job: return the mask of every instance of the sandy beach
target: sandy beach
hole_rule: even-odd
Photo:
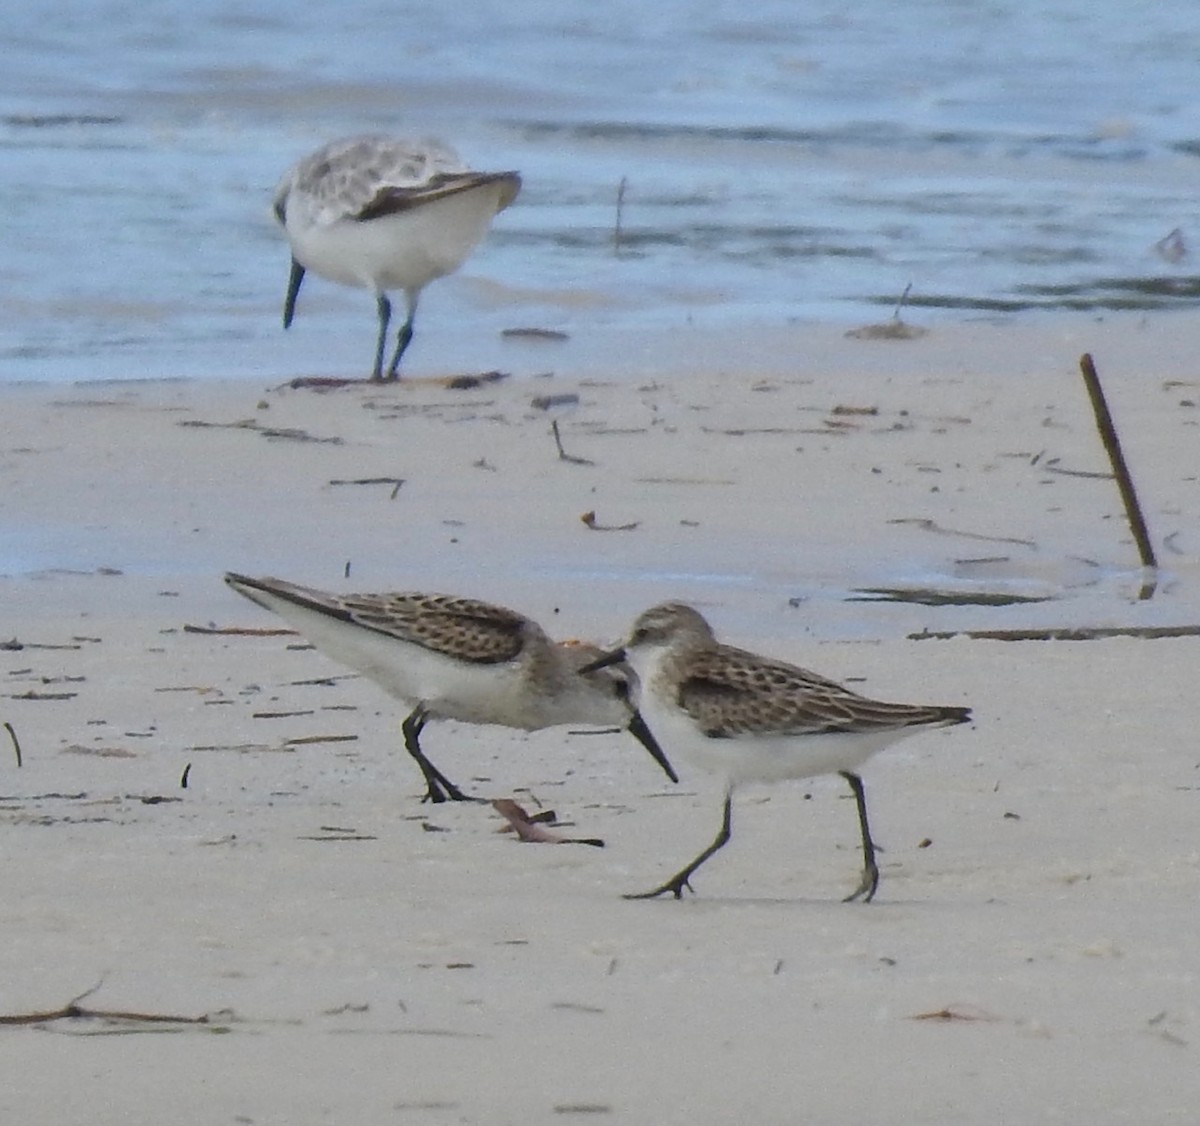
[[[393,386],[313,391],[251,382],[149,380],[4,389],[0,652],[0,827],[7,896],[0,924],[0,1114],[5,1122],[333,1124],[1191,1122],[1200,1103],[1200,957],[1195,940],[1200,750],[1192,733],[1197,638],[1001,642],[962,636],[977,629],[1181,626],[1200,624],[1199,319],[1190,315],[945,326],[915,340],[858,340],[833,327],[496,343],[502,380],[459,388],[432,370]],[[859,872],[853,800],[838,777],[738,793],[732,844],[699,874],[687,900],[623,901],[662,880],[709,841],[719,822],[720,783],[689,771],[673,787],[628,734],[429,725],[423,745],[439,767],[471,792],[547,810],[606,848],[518,843],[488,805],[421,805],[422,779],[399,742],[400,707],[224,586],[223,571],[270,574],[330,590],[433,590],[484,597],[530,614],[555,636],[616,641],[639,611],[668,597],[699,605],[726,641],[809,666],[878,698],[973,707],[973,726],[927,733],[877,757],[863,771],[881,855],[882,887],[872,905],[842,904]],[[1153,598],[1138,599],[1143,576],[1077,371],[1081,352],[1096,356],[1163,568]],[[50,1018],[72,1001],[99,1016]]]

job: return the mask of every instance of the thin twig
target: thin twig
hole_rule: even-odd
[[[925,631],[907,634],[907,640],[943,640],[961,637],[980,640],[1013,641],[1087,641],[1124,637],[1150,640],[1200,636],[1200,625],[1182,625],[1178,626],[1144,627],[1056,627],[1036,629],[1012,629],[945,631]]]
[[[139,1023],[210,1024],[210,1017],[207,1013],[196,1017],[121,1010],[88,1009],[74,1002],[70,1002],[58,1009],[11,1014],[0,1014],[0,1025],[27,1025],[42,1024],[61,1019],[93,1019]]]
[[[926,518],[895,518],[886,521],[891,524],[903,525],[910,525],[929,532],[988,542],[1007,543],[1036,548],[1036,541],[1014,537],[991,535],[940,526],[934,520]]]
[[[185,623],[182,628],[183,632],[193,634],[232,636],[266,637],[283,636],[297,636],[296,630],[286,628],[264,627],[212,627],[199,626]]]
[[[561,438],[557,419],[552,420],[552,432],[555,442],[559,458],[561,460],[569,463],[581,465],[594,465],[595,463],[589,459],[568,454],[565,452]]]
[[[5,721],[3,726],[7,731],[12,742],[16,758],[17,767],[21,768],[23,764],[21,747],[14,729],[10,722]]]
[[[74,997],[58,1009],[9,1014],[0,1014],[0,1025],[26,1025],[41,1024],[62,1019],[97,1019],[115,1021],[158,1023],[209,1024],[211,1020],[210,1014],[206,1014],[196,1017],[122,1010],[89,1009],[80,1003],[98,991],[104,983],[103,976],[95,985]]]
[[[389,484],[393,486],[388,497],[394,500],[405,480],[400,478],[383,476],[385,477],[375,477],[351,479],[333,479],[329,480],[329,486]]]
[[[597,522],[595,511],[588,511],[580,516],[582,523],[591,530],[598,531],[632,531],[638,527],[640,522],[636,521],[617,525],[603,524]]]
[[[1080,367],[1096,420],[1099,433],[1113,469],[1131,530],[1135,540],[1143,568],[1157,568],[1157,563],[1145,522],[1095,366],[1091,355],[1086,353],[1080,358]],[[1144,587],[1142,598],[1148,598],[1154,589],[1151,584],[1149,594]]]

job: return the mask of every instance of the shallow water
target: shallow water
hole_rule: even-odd
[[[176,0],[61,4],[52,20],[33,6],[7,15],[6,65],[0,79],[0,199],[4,216],[0,301],[0,381],[187,375],[357,374],[369,364],[374,325],[370,296],[318,282],[307,287],[291,335],[279,326],[287,254],[268,212],[272,188],[285,166],[330,135],[369,129],[446,136],[478,167],[521,169],[526,190],[459,276],[427,290],[409,363],[423,370],[496,366],[496,333],[508,326],[644,328],[818,319],[856,324],[889,316],[902,292],[920,320],[1055,310],[1167,309],[1195,304],[1200,285],[1193,271],[1200,108],[1194,79],[1200,28],[1191,0],[1122,6],[1079,0],[916,0],[912,3],[719,3],[556,5],[476,0],[454,5],[347,0],[336,11],[269,0],[196,6]],[[620,247],[613,246],[617,191],[625,180]]]

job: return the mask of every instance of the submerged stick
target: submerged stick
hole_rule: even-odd
[[[614,230],[613,235],[613,251],[615,256],[620,256],[622,247],[623,223],[623,212],[624,202],[627,185],[627,178],[623,175],[617,188]]]
[[[1136,543],[1142,565],[1147,568],[1157,568],[1157,563],[1146,525],[1091,354],[1085,353],[1080,360],[1080,367],[1091,403],[1102,442],[1108,455],[1126,512],[1128,522]],[[1143,588],[1143,597],[1149,597]]]

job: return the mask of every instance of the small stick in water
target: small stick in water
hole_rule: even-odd
[[[615,221],[613,237],[614,256],[620,256],[623,230],[622,224],[624,200],[627,186],[627,178],[623,176],[619,183],[617,191]]]

